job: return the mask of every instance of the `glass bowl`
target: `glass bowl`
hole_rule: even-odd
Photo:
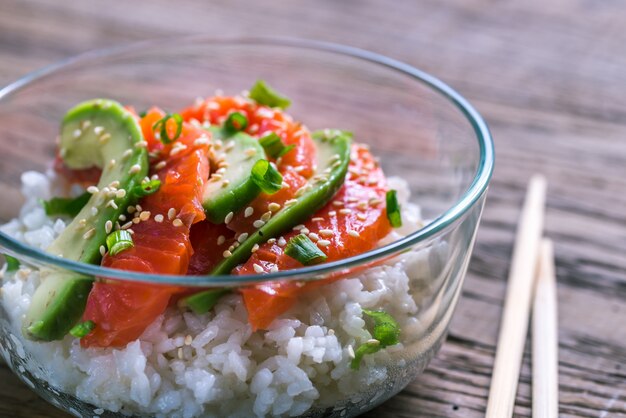
[[[119,271],[68,261],[37,248],[37,238],[0,231],[0,251],[21,260],[18,272],[4,275],[0,313],[0,339],[2,355],[14,372],[42,398],[79,417],[164,416],[245,416],[260,415],[355,416],[378,405],[401,390],[423,370],[442,344],[461,290],[494,164],[493,143],[486,125],[478,113],[459,94],[435,78],[408,65],[374,53],[336,44],[294,39],[253,39],[215,40],[203,36],[143,43],[126,47],[84,54],[37,71],[0,90],[0,161],[0,224],[22,215],[22,225],[42,221],[24,218],[33,207],[33,196],[47,198],[50,191],[41,189],[40,175],[22,175],[26,171],[50,172],[60,120],[67,110],[80,101],[98,97],[112,98],[141,110],[155,104],[171,111],[190,105],[197,96],[208,96],[218,89],[233,95],[252,85],[257,78],[266,80],[293,100],[289,113],[312,129],[332,127],[353,131],[356,141],[368,144],[388,175],[403,178],[408,185],[399,193],[420,207],[421,217],[372,251],[337,262],[261,276],[160,276]],[[123,350],[83,349],[70,337],[56,343],[37,343],[23,339],[19,323],[38,279],[30,279],[42,267],[122,280],[202,286],[244,286],[270,280],[317,280],[340,273],[351,277],[321,288],[304,311],[284,315],[301,319],[302,325],[284,320],[270,332],[233,331],[248,348],[257,344],[259,352],[247,353],[249,361],[241,373],[215,372],[216,365],[186,367],[166,352],[156,360],[159,345],[148,336]],[[348,369],[346,356],[369,336],[361,307],[399,312],[402,342],[366,357],[359,371]],[[340,351],[331,362],[305,350],[299,357],[300,372],[281,363],[295,359],[270,350],[285,350],[285,338],[309,344],[326,344],[324,355],[330,357],[334,342],[340,340]],[[193,359],[218,357],[219,346],[183,346],[179,330],[170,335],[173,344]],[[234,295],[203,319],[213,321],[221,314],[236,315],[241,306]],[[254,358],[264,350],[264,358],[282,358],[263,363]],[[297,385],[308,379],[312,386],[298,390]],[[328,302],[326,318],[318,305]],[[227,345],[228,357],[239,350]],[[211,374],[222,373],[210,386]],[[274,337],[274,348],[265,344]],[[350,334],[351,326],[362,327]]]

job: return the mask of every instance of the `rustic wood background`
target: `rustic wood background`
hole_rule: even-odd
[[[0,86],[42,66],[86,50],[151,38],[203,32],[218,36],[255,35],[279,35],[315,38],[355,45],[401,59],[442,78],[473,102],[491,126],[496,141],[497,165],[472,262],[447,343],[425,372],[397,397],[365,416],[370,417],[480,417],[484,412],[515,227],[527,179],[535,171],[545,172],[550,182],[547,221],[547,234],[555,240],[558,272],[560,405],[561,417],[626,417],[626,53],[626,11],[622,2],[605,0],[458,0],[445,2],[438,0],[331,0],[325,1],[161,0],[108,1],[0,0]],[[0,369],[0,417],[68,417],[40,400],[3,365]],[[516,417],[531,416],[529,352],[526,353],[515,410]]]

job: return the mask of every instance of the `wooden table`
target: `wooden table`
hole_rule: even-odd
[[[341,42],[377,51],[408,62],[443,79],[464,94],[482,112],[492,129],[497,147],[497,166],[465,287],[447,342],[427,370],[399,395],[365,416],[422,417],[480,417],[484,413],[515,227],[527,179],[536,170],[546,174],[550,183],[546,231],[556,244],[559,308],[560,416],[611,417],[626,416],[626,53],[626,11],[620,2],[583,0],[521,1],[454,0],[386,1],[362,0],[295,1],[191,0],[176,1],[156,0],[63,2],[52,0],[0,0],[0,84],[4,84],[35,68],[86,50],[150,38],[191,33],[208,33],[216,35],[276,35],[306,37]],[[4,367],[0,369],[0,417],[67,417],[42,401]],[[530,376],[528,351],[525,357],[515,411],[518,417],[530,416]]]

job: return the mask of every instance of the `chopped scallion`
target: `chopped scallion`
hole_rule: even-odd
[[[183,304],[188,307],[197,314],[202,314],[207,312],[215,306],[215,305],[222,296],[230,292],[230,290],[226,289],[209,289],[192,295],[187,297],[183,300]]]
[[[375,311],[363,309],[363,313],[372,319],[374,323],[372,332],[373,340],[367,342],[358,347],[355,353],[355,357],[351,363],[351,368],[357,370],[359,369],[362,358],[366,355],[375,353],[382,349],[399,343],[400,329],[396,320],[389,314],[383,311]]]
[[[281,157],[294,148],[296,148],[294,144],[287,146],[283,143],[281,138],[274,132],[270,132],[259,139],[259,143],[264,149],[267,155],[275,159]]]
[[[132,248],[134,245],[131,233],[126,230],[118,230],[113,232],[107,236],[106,241],[107,247],[110,255],[114,256],[125,250]]]
[[[20,264],[19,260],[14,257],[10,256],[11,255],[4,254],[4,257],[6,261],[7,267],[6,271],[9,272],[15,271],[19,269]]]
[[[248,119],[243,113],[239,112],[234,112],[229,115],[224,123],[224,127],[227,132],[232,133],[241,131],[245,130],[248,124]]]
[[[179,138],[182,132],[183,125],[183,121],[182,116],[176,113],[172,114],[168,114],[161,119],[156,122],[153,126],[153,131],[159,130],[160,136],[160,141],[164,144],[169,144],[173,142]],[[176,128],[174,136],[170,137],[168,131],[167,126],[170,119],[176,123]]]
[[[256,162],[252,168],[251,172],[251,176],[256,185],[264,192],[268,194],[273,194],[279,191],[282,187],[282,176],[269,161],[261,159]]]
[[[400,206],[397,200],[396,191],[394,190],[389,190],[386,195],[386,207],[387,217],[392,227],[397,228],[402,226],[402,222],[401,215]]]
[[[95,327],[95,323],[93,321],[89,320],[84,322],[79,323],[72,328],[69,332],[71,335],[77,338],[82,338],[86,336],[93,331]]]
[[[304,265],[309,265],[321,263],[327,259],[326,254],[317,247],[307,235],[300,234],[290,239],[285,248],[284,253]]]
[[[143,182],[139,185],[134,187],[132,191],[133,195],[139,198],[152,194],[158,191],[161,185],[161,181],[157,179]]]
[[[66,215],[72,217],[76,216],[88,202],[90,198],[90,193],[86,192],[75,198],[62,198],[56,197],[49,200],[42,200],[40,201],[45,211],[48,216],[57,215]]]
[[[249,97],[259,104],[271,107],[276,107],[286,109],[292,102],[286,97],[282,95],[272,88],[263,80],[258,80],[249,91]]]

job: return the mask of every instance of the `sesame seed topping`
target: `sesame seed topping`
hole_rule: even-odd
[[[184,344],[188,346],[192,344],[193,338],[191,335],[187,335],[184,340]]]
[[[177,218],[173,220],[173,224],[176,228],[177,227],[183,226],[183,223],[181,219]]]
[[[238,242],[242,243],[248,238],[249,234],[244,232],[245,233],[240,234],[238,238],[237,237]]]
[[[133,151],[131,149],[128,149],[122,154],[122,158],[127,158],[131,155]]]
[[[255,272],[258,273],[263,273],[264,271],[264,270],[259,264],[255,263],[254,262],[253,267]]]
[[[205,136],[201,136],[201,137],[196,139],[194,142],[194,146],[199,146],[208,144],[208,138]]]
[[[94,206],[95,207],[91,207],[91,212],[92,216],[96,216],[98,213],[98,208]]]
[[[270,220],[272,215],[272,212],[270,211],[266,212],[259,218],[263,221],[266,222]]]
[[[224,151],[227,152],[231,150],[235,146],[235,142],[232,140],[230,141],[228,141],[224,147]]]
[[[330,229],[323,229],[319,231],[319,235],[323,236],[324,237],[330,237],[335,235],[334,231]]]
[[[150,180],[159,180],[159,178],[158,174],[153,174],[150,178]]]
[[[310,233],[309,229],[307,228],[302,228],[300,231],[300,233],[306,235]]]
[[[249,159],[257,154],[257,150],[253,148],[249,148],[245,150],[244,149],[244,153]]]
[[[298,231],[306,227],[302,224],[300,224],[295,226],[291,229]]]
[[[244,213],[244,217],[246,218],[250,216],[254,213],[254,208],[253,208],[249,206],[245,209]]]
[[[137,209],[133,206],[129,206],[127,209],[127,212],[130,214],[134,213],[136,210]]]
[[[279,270],[278,266],[276,265],[272,265],[271,269],[270,267],[270,272],[273,273],[278,272]]]
[[[278,240],[277,242],[279,246],[284,247],[287,243],[287,242],[284,237],[281,236]]]
[[[99,191],[98,187],[92,185],[87,188],[87,192],[93,194],[98,193]]]
[[[226,258],[231,257],[232,255],[231,251],[226,250],[226,251],[223,252],[223,257]]]
[[[141,171],[141,166],[139,164],[135,164],[130,168],[129,173],[131,174],[135,174]]]
[[[272,244],[273,244],[277,241],[276,240],[275,238],[271,238],[267,240],[267,243]]]
[[[256,252],[259,248],[259,244],[254,244],[254,245],[251,250],[252,253]]]
[[[122,189],[121,189],[116,192],[116,197],[121,199],[122,198],[126,196],[126,190]]]
[[[234,213],[232,211],[230,212],[229,212],[226,216],[224,220],[226,224],[230,222],[233,218],[234,217]]]
[[[118,218],[121,221],[126,221],[127,218],[126,217],[124,214],[120,214]]]
[[[365,220],[367,219],[367,215],[366,215],[362,213],[358,213],[357,216],[358,219],[361,220]]]
[[[149,211],[142,211],[139,216],[139,217],[141,221],[146,221],[150,218],[151,214],[151,212]]]
[[[82,135],[82,131],[79,129],[77,129],[73,131],[73,136],[74,138],[78,138]]]
[[[370,339],[365,343],[372,345],[379,345],[380,343],[380,341],[376,339]]]
[[[91,121],[89,120],[82,120],[80,124],[80,128],[84,130],[85,129],[86,129],[91,125]]]
[[[225,236],[224,235],[220,235],[217,239],[217,245],[220,245],[224,244],[225,240]]]
[[[109,140],[111,138],[111,134],[109,133],[105,133],[99,137],[99,141],[101,142],[105,142]]]
[[[175,218],[176,214],[176,209],[172,208],[170,208],[167,213],[167,215],[169,220],[173,220]]]
[[[296,203],[297,203],[298,200],[296,199],[289,199],[291,200],[287,200],[284,204],[286,206],[291,206]]]
[[[137,148],[144,148],[149,144],[146,141],[142,140],[143,141],[138,141],[134,146]]]
[[[281,205],[277,203],[273,202],[268,204],[268,210],[272,212],[274,212],[278,211],[281,207]]]
[[[318,234],[312,232],[308,234],[308,237],[313,241],[318,241],[320,238]]]
[[[124,230],[128,229],[129,228],[133,225],[133,221],[130,221],[126,223],[121,226],[121,229]]]
[[[258,219],[253,222],[253,226],[258,229],[264,226],[265,224],[266,223],[262,220]]]
[[[372,198],[367,202],[371,205],[376,205],[382,203],[382,200],[378,198]]]
[[[135,207],[137,211],[137,212],[141,212],[143,210],[141,206],[142,205],[137,204],[136,206],[135,204]]]
[[[230,181],[228,180],[224,180],[221,186],[223,188],[229,187],[228,186],[230,183]]]
[[[294,168],[294,171],[300,173],[298,172],[302,172],[306,167],[302,166],[298,166]]]
[[[96,231],[95,228],[92,228],[87,231],[87,232],[82,235],[84,236],[82,236],[84,240],[87,240],[91,238],[95,235]]]
[[[104,127],[100,126],[96,126],[95,128],[94,126],[94,133],[98,136],[104,131]]]
[[[105,224],[105,231],[108,235],[112,230],[113,224],[111,220],[107,220]]]
[[[322,217],[314,217],[310,220],[315,222],[317,221],[318,222],[324,221],[324,218]]]
[[[79,225],[84,226],[86,225],[87,220],[85,219],[81,219],[78,221]]]
[[[352,345],[348,345],[348,349],[347,347],[349,357],[353,359],[355,358],[355,353],[353,348]]]
[[[109,168],[113,168],[116,164],[116,160],[115,159],[111,159],[108,164]]]
[[[118,205],[113,201],[115,200],[109,200],[106,205],[108,207],[112,207],[112,208],[117,210],[118,209]]]
[[[360,235],[357,231],[353,230],[349,230],[348,232],[348,236],[349,235],[353,237],[360,237]]]
[[[106,252],[106,249],[104,245],[102,245],[99,247],[99,251],[102,257],[103,256],[104,256]]]
[[[344,206],[344,203],[340,201],[335,200],[334,202],[333,200],[333,205],[336,206]]]
[[[120,186],[120,181],[116,180],[114,181],[112,181],[109,185],[110,188],[116,188]]]
[[[140,218],[138,216],[132,219],[132,223],[137,224],[141,222]]]
[[[352,213],[352,210],[347,208],[346,208],[339,210],[339,213],[342,214],[348,214]]]
[[[160,162],[155,165],[155,169],[159,170],[165,167],[167,163],[165,162],[167,161],[162,161]]]
[[[165,217],[161,214],[158,214],[154,216],[154,218],[155,222],[159,223],[163,222],[164,218]]]

